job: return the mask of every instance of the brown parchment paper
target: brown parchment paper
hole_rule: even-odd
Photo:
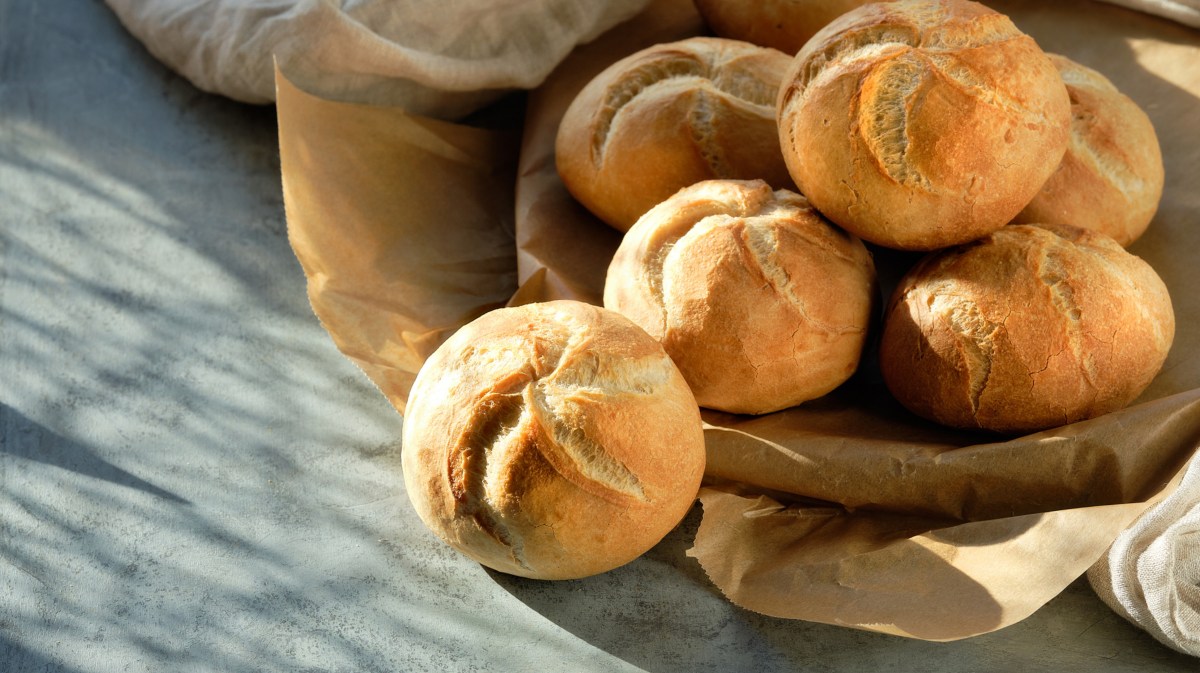
[[[408,115],[399,109],[332,102],[303,93],[282,76],[277,76],[277,102],[283,187],[289,239],[307,277],[309,302],[340,350],[365,372],[401,413],[419,366],[454,330],[488,310],[504,305],[516,290],[513,226],[513,187],[517,134],[469,127]]]
[[[1200,98],[1200,32],[1108,4],[1074,0],[1056,3],[993,1],[1044,47],[1101,71],[1150,114],[1162,142],[1167,180],[1159,212],[1146,235],[1130,248],[1156,268],[1172,293],[1178,324],[1175,345],[1163,370],[1136,405],[1105,417],[1020,438],[948,430],[911,416],[887,395],[870,352],[852,381],[820,400],[761,418],[705,412],[708,464],[701,525],[691,552],[723,594],[741,606],[770,615],[818,621],[933,640],[952,640],[995,630],[1026,617],[1082,574],[1129,523],[1170,488],[1200,444],[1200,300],[1193,294],[1200,276],[1191,259],[1200,242]],[[620,236],[582,210],[566,193],[554,170],[553,146],[558,120],[578,89],[610,62],[647,45],[703,32],[690,0],[658,0],[642,15],[575,51],[529,99],[517,152],[514,135],[412,117],[398,110],[332,103],[300,92],[279,76],[278,102],[282,167],[290,239],[307,275],[313,308],[338,345],[402,411],[419,364],[452,330],[491,307],[566,297],[599,304],[605,270]],[[874,249],[885,293],[916,256]]]

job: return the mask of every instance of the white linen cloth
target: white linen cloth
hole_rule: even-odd
[[[203,90],[253,104],[274,101],[274,57],[289,80],[307,92],[334,100],[379,105],[398,105],[415,114],[454,119],[475,110],[508,90],[535,88],[568,52],[642,10],[650,0],[279,0],[105,0],[123,24],[156,58]]]
[[[155,57],[202,89],[252,104],[274,101],[273,55],[291,81],[310,93],[337,100],[380,105],[399,105],[416,114],[455,119],[495,99],[506,90],[534,88],[574,46],[588,41],[643,9],[650,0],[326,0],[105,0],[124,25]],[[1200,28],[1200,0],[1105,0],[1162,16]]]
[[[1200,28],[1200,0],[1103,0],[1114,4],[1141,11],[1162,16],[1192,27]]]
[[[1190,461],[1180,486],[1169,497],[1146,512],[1114,542],[1104,557],[1088,571],[1088,579],[1098,596],[1116,612],[1175,650],[1200,657],[1200,453]]]

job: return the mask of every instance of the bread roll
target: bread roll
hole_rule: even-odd
[[[1058,55],[1049,55],[1065,82],[1071,103],[1072,118],[1068,148],[1059,166],[1034,198],[1016,217],[1015,222],[1026,223],[1050,222],[1074,225],[1107,234],[1126,247],[1143,234],[1156,213],[1164,185],[1164,172],[1160,147],[1151,121],[1138,105],[1122,93],[1100,73]]]
[[[505,573],[540,579],[576,578],[603,572],[632,560],[661,540],[683,518],[697,494],[706,459],[698,406],[679,372],[656,341],[621,315],[579,302],[559,301],[495,310],[459,329],[423,365],[412,388],[403,426],[403,472],[409,498],[424,523],[446,542],[482,564]]]
[[[860,241],[825,220],[800,195],[783,190],[773,191],[764,181],[706,181],[684,189],[643,216],[625,236],[609,267],[604,293],[604,306],[625,314],[659,340],[681,370],[701,406],[735,413],[764,414],[825,395],[846,380],[857,368],[870,320],[875,294],[875,272],[871,256]]]
[[[865,240],[897,249],[930,250],[972,240],[1005,225],[1030,201],[1058,165],[1066,148],[1070,118],[1069,99],[1059,74],[1044,53],[1005,16],[967,0],[905,1],[866,5],[843,15],[817,34],[797,55],[781,88],[778,109],[781,141],[786,162],[801,192],[827,217]]]
[[[618,61],[594,78],[577,96],[563,117],[556,139],[556,167],[568,191],[591,212],[615,228],[625,232],[642,214],[681,188],[710,178],[761,178],[780,188],[792,185],[780,150],[773,103],[790,58],[781,52],[736,41],[713,38],[694,38],[683,41],[656,45]]]
[[[1015,433],[1040,430],[1098,416],[1125,407],[1142,392],[1161,368],[1174,337],[1174,317],[1168,290],[1151,267],[1103,234],[1063,225],[1011,225],[971,244],[930,254],[901,280],[886,313],[879,357],[884,380],[897,399],[916,414],[949,426]]]
[[[693,0],[696,8],[713,33],[721,37],[746,41],[755,44],[780,50],[792,56],[817,32],[845,12],[871,2],[871,0]]]

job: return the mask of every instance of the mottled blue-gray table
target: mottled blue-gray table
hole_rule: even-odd
[[[647,556],[617,571],[583,581],[539,584],[490,573],[450,551],[423,528],[407,504],[399,476],[399,416],[332,344],[307,306],[303,275],[286,241],[273,108],[244,106],[197,90],[158,64],[97,0],[0,0],[0,670],[5,671],[782,671],[1195,671],[1197,661],[1175,654],[1116,617],[1079,581],[1028,620],[1002,631],[958,643],[938,644],[752,615],[723,600],[685,552],[697,523],[695,515]]]

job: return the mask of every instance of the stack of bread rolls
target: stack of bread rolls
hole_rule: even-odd
[[[602,309],[570,300],[499,309],[462,328],[427,360],[413,387],[404,425],[404,472],[409,495],[421,519],[450,545],[491,568],[534,578],[571,578],[603,572],[639,556],[674,527],[695,500],[705,463],[700,407],[741,414],[770,413],[809,402],[842,385],[858,370],[868,344],[877,343],[880,372],[893,397],[921,418],[956,427],[1022,434],[1119,410],[1139,396],[1162,366],[1175,334],[1169,291],[1149,265],[1124,249],[1149,226],[1162,193],[1163,171],[1156,137],[1147,116],[1098,73],[1043,51],[1005,16],[968,0],[900,0],[886,3],[695,0],[716,35],[651,47],[616,62],[583,88],[562,118],[555,147],[558,172],[570,195],[623,236],[606,275]],[[922,253],[882,303],[871,248],[887,248]]]
[[[945,425],[1010,433],[1037,430],[1082,420],[1125,406],[1139,395],[1162,366],[1175,333],[1170,297],[1151,267],[1125,250],[1149,225],[1161,196],[1164,175],[1157,139],[1147,116],[1099,73],[1044,51],[1006,16],[969,0],[902,0],[879,3],[696,0],[697,8],[721,41],[720,54],[736,51],[730,44],[747,43],[792,54],[781,78],[774,58],[754,81],[779,81],[774,100],[775,148],[752,144],[763,173],[711,174],[694,181],[668,169],[673,193],[639,210],[608,269],[603,303],[627,315],[665,345],[704,407],[735,413],[765,413],[802,404],[845,382],[862,362],[876,284],[871,247],[919,252],[928,257],[910,269],[884,306],[878,353],[883,379],[896,399],[918,415]],[[710,37],[647,49],[616,63],[595,79],[565,114],[555,150],[567,190],[609,223],[602,208],[591,208],[594,184],[620,194],[638,193],[642,183],[636,171],[609,164],[595,150],[611,140],[595,129],[619,128],[641,145],[647,170],[656,170],[660,147],[676,146],[680,130],[642,122],[639,104],[681,110],[717,131],[733,124],[719,107],[697,104],[714,81],[753,77],[743,68],[726,76]],[[766,168],[781,157],[792,183],[784,185]],[[679,155],[707,156],[713,135],[686,133],[709,138]],[[685,53],[710,65],[703,69],[666,61]],[[660,65],[651,78],[641,64],[650,59]],[[581,163],[596,171],[580,180]]]

